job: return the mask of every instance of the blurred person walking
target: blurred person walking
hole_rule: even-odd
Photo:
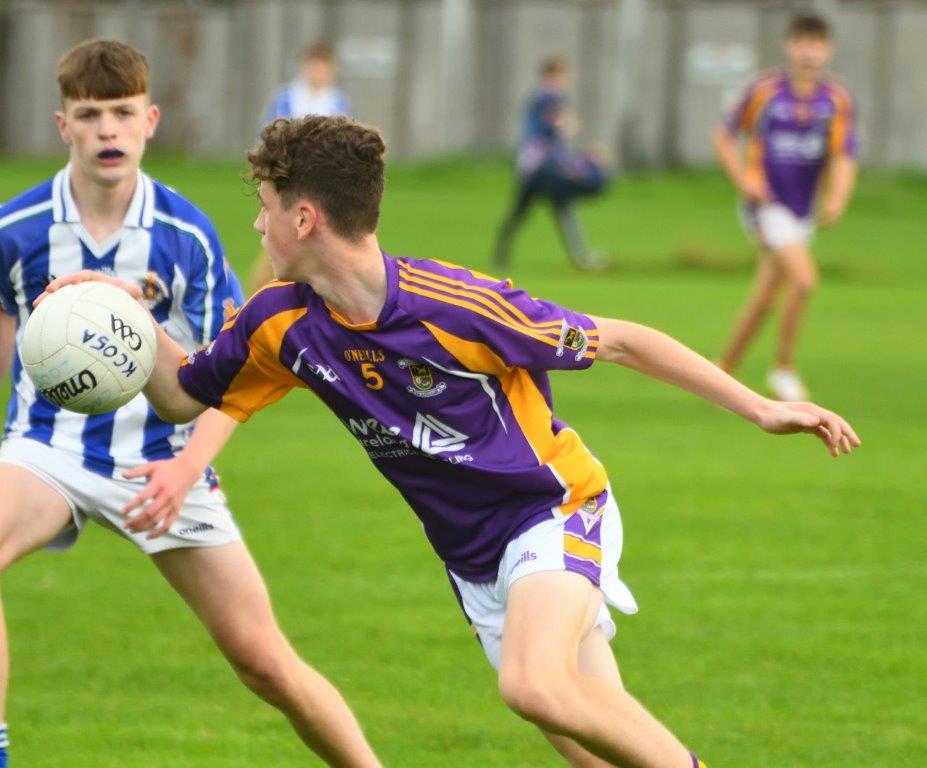
[[[579,121],[574,112],[567,106],[566,97],[570,84],[570,71],[564,59],[553,57],[540,64],[538,89],[530,99],[524,113],[522,134],[516,160],[517,187],[513,203],[498,232],[493,257],[494,268],[503,269],[509,265],[512,239],[536,200],[547,200],[552,206],[557,227],[570,260],[579,269],[602,269],[605,265],[589,249],[573,209],[573,201],[579,197],[595,195],[603,191],[608,180],[601,164],[588,155],[574,151],[568,142],[579,130]]]

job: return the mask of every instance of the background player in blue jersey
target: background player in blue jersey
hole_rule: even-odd
[[[242,421],[296,387],[311,389],[359,440],[377,469],[399,490],[419,518],[432,546],[445,563],[458,598],[497,674],[501,696],[516,713],[538,726],[571,765],[586,768],[702,768],[703,764],[625,690],[608,640],[615,627],[604,602],[633,613],[634,601],[616,573],[622,540],[620,519],[604,469],[573,430],[554,416],[548,370],[581,370],[600,360],[623,365],[696,394],[774,434],[809,433],[821,439],[834,457],[860,443],[844,419],[811,403],[778,403],[759,396],[677,341],[636,323],[585,315],[530,296],[507,282],[441,262],[390,257],[382,252],[376,233],[384,182],[383,143],[377,131],[342,118],[312,117],[267,125],[260,145],[249,153],[261,207],[255,225],[281,279],[259,292],[227,323],[209,348],[190,355],[158,329],[158,362],[144,393],[165,417],[183,422],[212,405]],[[48,292],[72,282],[102,279],[140,297],[139,287],[98,273],[84,272],[49,283]]]
[[[195,424],[176,426],[160,420],[142,396],[109,415],[85,416],[61,410],[39,395],[22,369],[18,345],[33,302],[50,279],[89,269],[136,284],[155,320],[171,338],[190,351],[210,341],[241,300],[240,289],[226,262],[211,222],[183,197],[139,171],[146,143],[155,133],[159,109],[148,101],[148,63],[136,49],[114,40],[88,40],[64,55],[57,69],[63,104],[55,119],[70,153],[70,163],[53,178],[0,207],[0,378],[11,364],[13,389],[0,456],[0,569],[38,548],[70,548],[89,519],[121,533],[145,553],[192,608],[243,681],[257,694],[282,711],[305,743],[333,766],[379,766],[345,702],[326,680],[300,660],[276,624],[265,587],[227,507],[209,463],[231,435],[234,421],[214,409],[205,411]],[[0,708],[4,706],[9,669],[6,635],[0,623]],[[3,725],[0,766],[6,763],[6,731]]]
[[[546,200],[551,204],[559,232],[568,255],[575,266],[584,269],[600,268],[604,266],[589,250],[572,206],[574,199],[602,192],[607,180],[600,165],[589,156],[573,151],[568,143],[578,130],[578,121],[575,114],[565,103],[571,75],[566,64],[561,58],[551,58],[541,64],[539,70],[539,87],[527,104],[523,118],[522,133],[516,159],[517,187],[513,204],[497,235],[493,259],[494,267],[501,269],[508,265],[512,239],[536,200]]]
[[[340,115],[351,116],[355,113],[349,97],[337,86],[338,69],[335,51],[326,41],[319,41],[305,47],[300,56],[299,67],[296,77],[276,90],[262,116],[261,127],[278,118],[297,118],[309,115],[334,116]],[[261,249],[252,267],[247,280],[250,293],[274,278],[273,271],[266,253]]]
[[[261,127],[280,117],[289,118],[300,117],[311,114],[327,116],[354,114],[350,99],[337,85],[337,63],[334,50],[325,41],[319,41],[306,47],[301,53],[298,73],[292,80],[279,87],[274,93],[262,116]]]

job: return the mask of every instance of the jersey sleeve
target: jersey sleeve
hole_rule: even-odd
[[[732,137],[742,133],[749,133],[753,132],[763,105],[768,99],[772,92],[769,86],[769,78],[753,79],[744,87],[734,106],[727,114],[723,122],[724,128]]]
[[[441,344],[471,370],[494,374],[516,367],[535,371],[583,369],[589,367],[595,359],[598,342],[598,329],[588,316],[548,301],[532,297],[526,291],[514,287],[509,281],[501,281],[460,268],[446,268],[437,273],[418,268],[408,261],[400,272],[400,289],[414,295],[421,308],[423,323]]]
[[[188,356],[178,371],[178,379],[181,386],[191,397],[206,405],[220,410],[238,421],[246,421],[256,412],[286,395],[292,388],[307,386],[280,362],[279,356],[283,338],[290,326],[306,312],[306,307],[292,307],[281,301],[280,290],[272,284],[253,297],[240,311],[227,321],[211,344]]]
[[[853,158],[857,157],[858,144],[857,140],[855,106],[851,95],[844,88],[835,89],[833,97],[835,109],[834,115],[831,121],[829,141],[829,153],[831,157],[846,156]]]
[[[201,236],[197,236],[190,262],[187,287],[183,297],[182,308],[191,328],[193,337],[198,344],[207,344],[217,335],[228,317],[243,303],[242,289],[238,279],[227,263],[217,234],[212,226],[208,225],[201,228]]]

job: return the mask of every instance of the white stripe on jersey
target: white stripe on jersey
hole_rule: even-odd
[[[50,275],[58,276],[74,274],[82,269],[83,257],[80,239],[70,223],[53,223],[48,231],[49,246],[48,271]],[[87,416],[62,409],[57,412],[54,422],[51,440],[52,447],[59,448],[80,454],[84,452],[82,434]]]
[[[0,230],[30,216],[40,213],[53,207],[51,200],[41,202],[15,212],[9,214],[0,218]]]
[[[145,440],[144,426],[148,413],[148,404],[143,395],[139,395],[114,413],[113,429],[109,452],[121,464],[139,464],[144,462],[143,451]],[[122,237],[115,255],[113,269],[119,278],[138,285],[148,273],[148,257],[151,247],[151,232],[141,228],[123,227],[117,234]],[[141,208],[141,196],[136,196],[131,208]],[[138,215],[137,209],[134,215],[137,221]]]
[[[207,260],[205,281],[206,289],[204,300],[203,327],[202,338],[197,340],[197,344],[207,344],[211,341],[212,335],[213,312],[212,307],[215,282],[213,271],[215,260],[215,256],[208,239],[201,229],[190,223],[156,210],[153,218],[194,236],[202,247]]]

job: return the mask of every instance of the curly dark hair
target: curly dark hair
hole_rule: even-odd
[[[384,142],[378,130],[345,117],[309,116],[295,119],[277,119],[262,130],[259,145],[248,151],[247,158],[251,166],[249,177],[252,182],[266,181],[273,184],[287,209],[301,198],[307,198],[320,206],[333,230],[343,238],[356,241],[376,230],[385,181]]]

